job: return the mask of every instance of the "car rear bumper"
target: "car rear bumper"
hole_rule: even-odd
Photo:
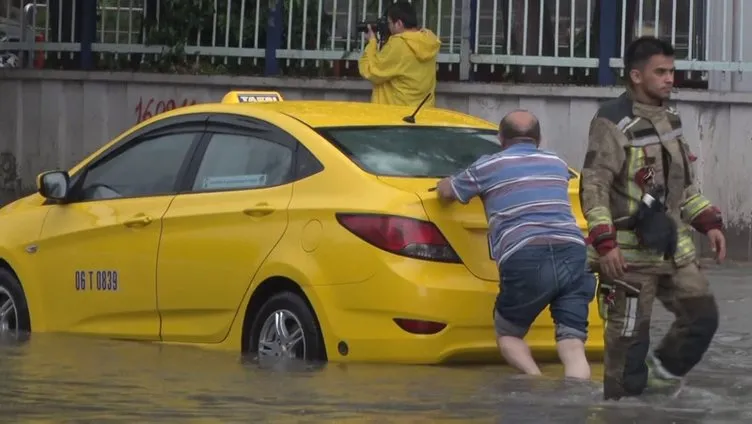
[[[493,324],[493,306],[498,290],[497,283],[477,279],[463,265],[436,264],[415,267],[415,260],[399,259],[387,264],[368,281],[360,283],[314,287],[320,305],[326,305],[326,320],[322,324],[329,360],[335,362],[379,362],[421,364],[433,364],[463,362],[496,362],[501,360],[497,346]],[[544,361],[556,359],[554,324],[546,308],[531,327],[526,339],[537,359]],[[595,301],[591,304],[589,338],[586,346],[593,360],[602,358],[603,344],[603,327]],[[395,318],[431,321],[445,323],[447,327],[435,334],[412,334],[396,325]]]

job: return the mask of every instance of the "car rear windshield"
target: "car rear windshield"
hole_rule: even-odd
[[[449,127],[431,127],[427,126],[401,127],[352,127],[319,129],[320,133],[336,146],[347,156],[367,172],[381,176],[422,177],[443,177],[451,175],[465,168],[484,155],[499,153],[500,147],[496,130]]]

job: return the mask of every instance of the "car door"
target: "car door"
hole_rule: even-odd
[[[253,275],[283,235],[287,227],[287,208],[292,196],[292,168],[296,142],[291,136],[270,124],[248,118],[220,115],[210,118],[206,133],[181,193],[175,197],[164,217],[157,274],[159,311],[162,318],[162,338],[166,341],[210,343],[219,342],[226,336]]]
[[[162,217],[176,193],[181,174],[186,172],[190,156],[197,149],[206,120],[205,116],[171,125],[164,123],[145,130],[105,152],[82,171],[71,177],[71,202],[52,205],[42,228],[35,259],[44,280],[44,311],[51,330],[95,334],[128,339],[158,340],[160,323],[156,302],[156,264]]]

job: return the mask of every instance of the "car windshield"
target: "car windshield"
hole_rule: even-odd
[[[336,146],[347,156],[367,172],[381,176],[420,177],[443,177],[451,175],[467,167],[483,155],[494,154],[500,152],[500,144],[495,130],[467,128],[418,126],[414,127],[348,127],[318,129],[320,133]]]

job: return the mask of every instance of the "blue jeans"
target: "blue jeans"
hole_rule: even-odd
[[[575,338],[587,341],[589,306],[595,295],[596,284],[594,275],[587,270],[586,247],[575,243],[563,242],[528,245],[516,252],[502,263],[500,272],[501,282],[501,289],[495,304],[494,319],[497,335],[524,338],[533,322],[546,306],[550,305],[551,314],[556,327],[555,335],[557,341],[569,338]]]

